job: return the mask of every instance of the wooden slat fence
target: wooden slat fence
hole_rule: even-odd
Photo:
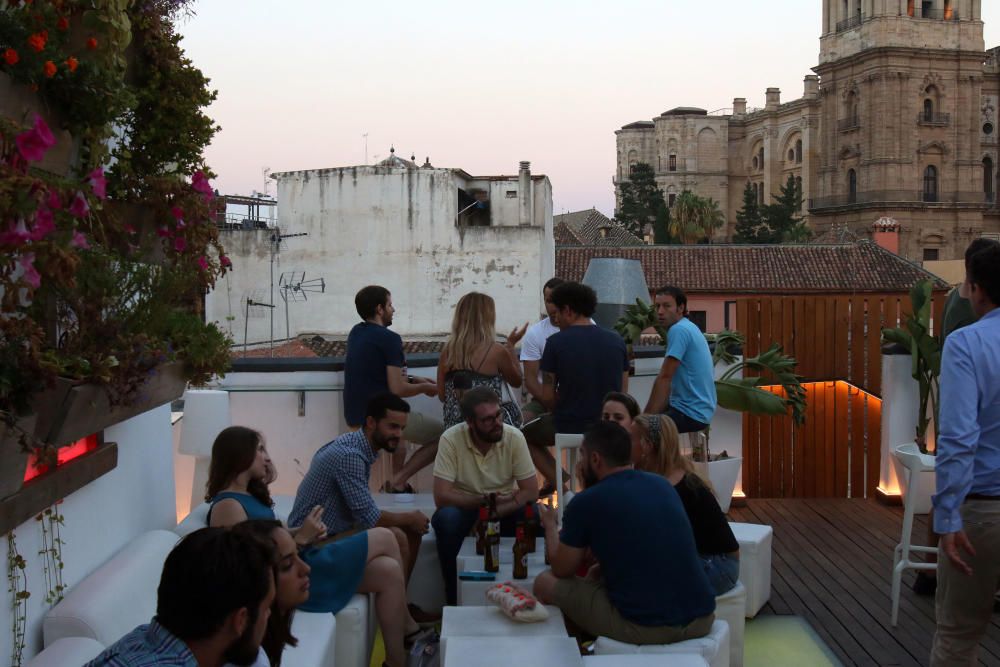
[[[808,406],[806,424],[797,427],[790,417],[743,416],[743,492],[750,497],[872,497],[879,480],[881,405],[881,328],[898,325],[910,312],[909,294],[858,294],[852,295],[784,296],[743,298],[737,302],[737,329],[746,336],[745,356],[755,356],[775,342],[798,361],[797,371],[806,385]],[[935,294],[932,308],[935,323],[941,323],[945,294]]]

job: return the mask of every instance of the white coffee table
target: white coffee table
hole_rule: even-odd
[[[444,655],[444,667],[497,667],[501,665],[543,665],[547,667],[582,667],[583,663],[576,641],[569,637],[537,636],[520,638],[513,642],[510,637],[454,637],[448,640],[447,649]]]
[[[495,584],[509,581],[513,584],[528,591],[532,590],[535,577],[549,568],[543,563],[528,562],[528,578],[516,581],[513,577],[513,565],[509,563],[500,565],[499,572],[497,572],[495,581],[472,581],[458,580],[457,601],[459,606],[482,606],[488,604],[485,595],[487,590]],[[482,570],[481,564],[475,569]]]
[[[487,606],[445,607],[443,611],[441,636],[442,640],[455,637],[506,637],[551,636],[564,637],[568,636],[560,609],[553,605],[545,606],[550,616],[544,621],[528,623],[515,621],[506,616],[501,609],[491,603]]]
[[[483,556],[476,554],[475,546],[476,537],[467,537],[464,541],[457,557],[458,572],[464,569],[473,570],[483,570]],[[515,537],[501,537],[499,550],[501,564],[513,564],[513,554],[512,549],[515,541]],[[544,564],[544,538],[538,537],[536,541],[536,551],[527,555],[530,564],[533,560]]]

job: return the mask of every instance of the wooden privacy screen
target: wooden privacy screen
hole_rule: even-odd
[[[881,427],[881,328],[898,325],[909,314],[910,304],[908,294],[783,296],[744,298],[737,301],[737,329],[746,336],[744,355],[755,356],[775,342],[798,361],[797,371],[806,385],[808,406],[806,424],[797,427],[790,417],[762,417],[743,415],[743,492],[750,497],[867,497],[874,494],[879,475]],[[941,322],[944,293],[936,294],[933,305],[934,322]]]

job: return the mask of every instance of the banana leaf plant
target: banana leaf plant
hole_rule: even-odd
[[[614,326],[615,331],[619,333],[630,348],[640,340],[643,331],[653,327],[662,340],[666,340],[666,331],[658,319],[655,306],[637,298],[635,304],[626,307],[625,311]]]
[[[915,427],[915,439],[922,453],[927,453],[926,436],[930,421],[930,414],[936,414],[939,397],[939,379],[943,346],[939,337],[930,332],[933,283],[929,278],[918,282],[911,288],[910,295],[912,312],[906,319],[902,328],[886,328],[882,330],[882,342],[899,344],[908,350],[911,356],[912,368],[912,376],[919,384],[919,401],[917,423]]]

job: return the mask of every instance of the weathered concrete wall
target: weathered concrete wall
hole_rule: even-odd
[[[283,240],[273,260],[275,285],[284,271],[304,271],[306,280],[323,277],[327,286],[324,294],[309,293],[306,302],[291,303],[288,308],[291,336],[305,332],[344,334],[359,320],[352,301],[357,290],[368,284],[382,284],[391,291],[397,312],[392,328],[403,335],[447,333],[454,304],[462,294],[474,290],[485,292],[497,301],[498,331],[536,318],[541,311],[541,286],[551,275],[554,265],[551,185],[546,177],[532,179],[533,225],[518,226],[518,198],[505,196],[507,191],[518,191],[517,176],[503,181],[482,179],[469,182],[452,170],[357,167],[288,173],[278,177],[279,227],[282,234],[307,234]],[[243,342],[246,296],[255,293],[270,302],[271,231],[226,232],[224,242],[235,268],[207,298],[207,317],[230,327],[236,341]],[[458,189],[489,189],[491,226],[457,227]],[[268,310],[256,307],[250,317],[247,337],[251,342],[268,340],[271,332]],[[274,337],[285,338],[285,304],[275,286]]]

